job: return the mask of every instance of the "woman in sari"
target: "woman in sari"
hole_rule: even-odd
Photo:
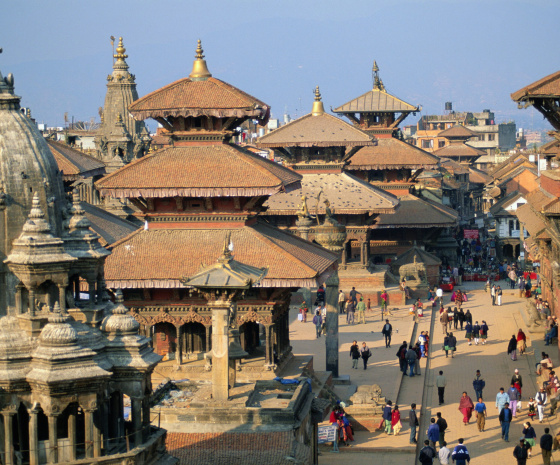
[[[517,343],[517,349],[520,355],[523,355],[526,349],[526,336],[522,330],[523,329],[519,329],[518,332],[516,339]]]
[[[472,411],[474,407],[473,403],[471,399],[466,392],[463,392],[460,401],[458,410],[463,414],[463,422],[466,426],[468,424],[472,415]]]

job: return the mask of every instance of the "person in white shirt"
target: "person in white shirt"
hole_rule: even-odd
[[[344,313],[344,309],[346,300],[346,297],[343,291],[341,290],[339,291],[338,300],[339,310],[340,314]]]
[[[451,453],[451,452],[446,446],[447,444],[444,440],[441,445],[440,449],[438,453],[438,456],[440,464],[444,465],[449,464],[449,460]]]

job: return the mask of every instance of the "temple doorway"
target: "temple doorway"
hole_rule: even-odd
[[[174,325],[168,322],[162,322],[156,324],[154,327],[154,335],[153,339],[155,352],[159,355],[166,356],[170,354],[175,354],[177,344],[176,329]]]

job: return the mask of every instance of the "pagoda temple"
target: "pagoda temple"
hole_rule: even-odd
[[[467,144],[468,140],[476,136],[476,133],[459,124],[444,130],[438,134],[438,137],[444,137],[447,141],[445,146],[434,151],[433,154],[441,158],[448,158],[462,164],[471,165],[475,163],[477,159],[487,154],[485,151],[477,149]]]
[[[395,196],[361,180],[345,170],[350,159],[364,147],[374,146],[377,142],[373,136],[325,112],[318,86],[311,112],[279,128],[260,138],[257,143],[257,147],[272,149],[284,159],[284,163],[297,173],[302,175],[301,188],[288,193],[279,193],[269,198],[265,205],[268,210],[264,213],[271,224],[297,232],[304,237],[320,242],[316,229],[329,210],[339,224],[346,226],[346,235],[339,268],[340,288],[349,291],[353,285],[359,287],[360,291],[375,302],[387,284],[384,269],[374,269],[370,261],[369,243],[371,230],[378,214],[392,215],[398,207],[398,201]]]
[[[317,245],[274,227],[259,218],[269,197],[282,192],[288,193],[301,188],[301,175],[231,143],[236,128],[247,119],[255,119],[264,125],[269,117],[269,106],[252,96],[212,76],[207,67],[199,41],[191,74],[139,99],[128,108],[138,120],[153,118],[164,127],[159,136],[164,143],[161,149],[132,162],[97,182],[97,187],[104,196],[130,200],[140,211],[146,227],[113,244],[104,274],[109,288],[122,290],[126,302],[145,333],[153,337],[154,349],[160,354],[175,359],[181,370],[191,370],[201,376],[210,369],[205,355],[211,348],[212,312],[203,296],[185,284],[185,277],[196,275],[202,264],[214,263],[227,235],[234,258],[249,266],[268,269],[267,275],[238,302],[234,325],[239,329],[242,348],[250,355],[240,366],[241,374],[250,377],[252,368],[259,373],[275,368],[291,358],[288,314],[291,291],[303,287],[317,287],[336,271],[338,256]]]

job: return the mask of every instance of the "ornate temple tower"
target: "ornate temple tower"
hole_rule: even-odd
[[[57,235],[62,234],[61,214],[64,197],[62,179],[55,160],[44,139],[33,122],[20,111],[20,97],[14,94],[14,79],[11,73],[5,79],[0,72],[0,316],[15,310],[15,287],[19,281],[8,269],[4,261],[11,251],[13,242],[20,234],[32,205],[33,196],[37,195],[38,202],[52,231]]]
[[[107,91],[102,116],[102,123],[96,138],[96,143],[99,155],[106,165],[107,172],[112,172],[134,159],[142,157],[149,147],[150,139],[146,126],[142,121],[137,121],[129,114],[128,107],[139,97],[136,88],[135,76],[128,71],[129,67],[125,60],[129,56],[126,55],[121,36],[114,56],[113,73],[107,76]]]

